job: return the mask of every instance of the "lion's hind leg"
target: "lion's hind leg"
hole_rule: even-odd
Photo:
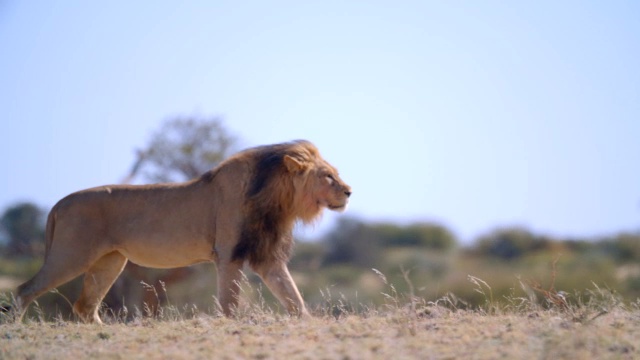
[[[119,252],[115,251],[100,258],[99,260],[92,264],[85,274],[82,292],[79,298],[73,306],[74,313],[84,322],[91,322],[102,323],[98,313],[99,308],[103,298],[123,270],[127,262],[127,258]]]
[[[29,280],[18,287],[16,299],[15,316],[16,320],[20,320],[28,307],[34,300],[48,291],[68,282],[85,272],[88,267],[87,263],[83,261],[76,255],[70,252],[62,254],[55,254],[61,256],[53,256],[49,254],[40,270]]]

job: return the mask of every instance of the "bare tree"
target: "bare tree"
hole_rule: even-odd
[[[171,119],[165,122],[158,131],[154,133],[147,147],[137,152],[137,158],[124,182],[131,182],[136,176],[141,175],[144,180],[152,182],[174,182],[187,180],[198,176],[214,167],[227,157],[234,149],[236,138],[229,133],[220,119],[215,117],[208,119],[184,118]]]

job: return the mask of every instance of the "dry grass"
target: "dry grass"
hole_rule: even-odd
[[[62,358],[123,359],[233,359],[237,358],[258,359],[494,359],[498,358],[513,359],[632,359],[640,357],[640,303],[622,304],[612,292],[595,287],[587,302],[566,295],[567,301],[560,304],[553,301],[555,294],[552,286],[543,293],[542,304],[535,299],[536,288],[530,290],[531,298],[511,298],[501,302],[495,301],[491,287],[483,280],[470,276],[468,281],[487,299],[484,305],[472,310],[450,293],[435,302],[429,302],[414,295],[412,285],[408,294],[399,294],[382,273],[377,272],[386,287],[382,295],[386,304],[377,307],[351,303],[343,296],[336,297],[327,290],[323,292],[324,303],[314,309],[315,316],[310,319],[299,319],[281,315],[267,304],[260,295],[260,290],[243,285],[245,298],[258,291],[257,301],[243,304],[235,319],[227,319],[215,314],[204,314],[193,308],[178,309],[169,305],[152,317],[141,313],[128,321],[123,314],[104,314],[107,325],[88,325],[61,319],[51,322],[32,317],[16,324],[0,318],[0,359],[58,359]]]
[[[405,309],[376,314],[316,318],[305,320],[262,314],[246,315],[238,319],[232,319],[204,316],[181,320],[167,321],[144,318],[127,323],[117,322],[102,326],[63,322],[50,323],[29,321],[23,324],[5,324],[0,327],[0,359],[58,359],[62,358],[129,359],[184,359],[217,358],[283,359],[287,358],[320,359],[418,358],[423,359],[493,359],[498,358],[517,359],[581,359],[594,358],[631,359],[640,357],[640,312],[617,309],[591,321],[580,323],[554,311],[486,315],[470,311],[454,311],[439,307],[431,307],[420,316],[413,316]]]

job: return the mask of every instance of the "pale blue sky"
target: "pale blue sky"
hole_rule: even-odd
[[[136,153],[163,120],[179,115],[223,116],[227,127],[242,139],[241,147],[305,138],[313,141],[355,189],[349,213],[367,220],[438,221],[451,228],[465,242],[497,226],[524,225],[535,231],[560,236],[593,236],[640,228],[640,2],[634,1],[206,1],[197,2],[137,1],[86,2],[87,1],[0,1],[0,209],[20,200],[32,200],[48,208],[67,193],[93,186],[118,182],[127,173]],[[336,216],[326,216],[319,228],[326,228]]]

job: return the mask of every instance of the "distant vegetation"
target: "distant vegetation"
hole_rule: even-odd
[[[563,239],[540,235],[521,228],[501,228],[481,236],[469,246],[461,247],[454,234],[444,226],[431,223],[400,225],[389,223],[370,223],[345,216],[319,242],[298,241],[290,269],[311,308],[324,304],[327,294],[337,295],[348,303],[379,305],[381,293],[389,290],[378,274],[384,274],[388,283],[399,293],[413,292],[416,296],[432,301],[448,296],[456,299],[460,308],[477,308],[485,303],[487,297],[473,283],[473,278],[482,279],[490,284],[492,301],[499,303],[515,297],[535,298],[541,306],[547,306],[549,299],[545,292],[566,294],[567,300],[590,297],[585,290],[597,286],[608,290],[623,302],[635,302],[640,298],[640,233],[623,233],[604,238],[584,239]],[[123,274],[104,301],[115,312],[125,310],[153,316],[157,305],[169,301],[178,306],[194,305],[203,310],[214,311],[215,267],[212,263],[174,270],[149,270],[135,267]],[[26,280],[36,272],[43,257],[43,210],[34,204],[17,204],[6,209],[1,217],[4,240],[0,248],[0,284],[5,292],[14,291],[18,282]],[[70,307],[65,298],[76,299],[81,283],[77,280],[60,288],[60,294],[50,294],[41,298],[40,304],[48,314],[69,314]],[[258,287],[259,279],[248,272],[248,281]],[[260,295],[269,303],[273,303],[269,291]],[[256,301],[255,294],[244,294],[248,301]]]

